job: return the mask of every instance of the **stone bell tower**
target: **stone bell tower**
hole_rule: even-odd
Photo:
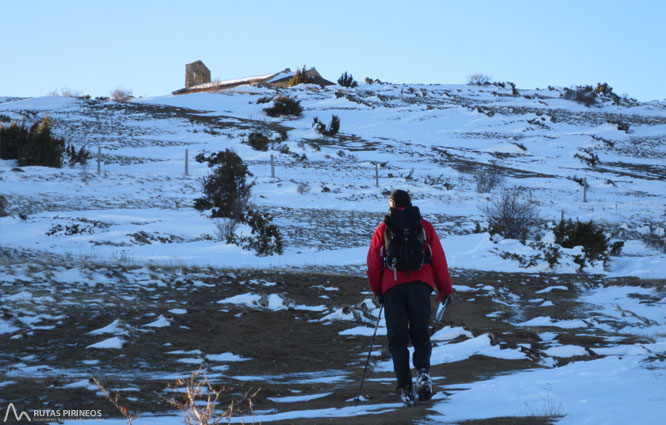
[[[188,88],[194,86],[211,82],[211,75],[210,71],[200,59],[196,61],[188,64],[186,64],[186,72],[185,87]]]

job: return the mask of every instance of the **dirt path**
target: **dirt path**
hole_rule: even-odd
[[[350,409],[356,396],[370,339],[367,335],[345,335],[340,332],[360,326],[374,328],[371,300],[365,279],[357,276],[255,271],[143,267],[120,268],[94,265],[69,270],[44,264],[11,281],[1,282],[5,300],[1,319],[18,329],[0,335],[0,400],[30,409],[102,409],[105,417],[119,416],[86,379],[97,376],[109,390],[117,390],[123,402],[132,412],[173,412],[168,400],[174,396],[167,386],[203,366],[212,384],[230,386],[222,401],[223,405],[251,388],[262,388],[253,401],[256,416],[322,409],[317,419],[287,419],[271,423],[390,424],[419,423],[429,414],[428,403],[412,409],[398,409],[392,373],[370,370],[363,392],[366,399],[358,408],[385,403],[387,407],[366,415],[351,414],[344,418],[326,418],[325,410]],[[436,387],[446,384],[446,391],[438,390],[444,398],[462,384],[516,370],[544,367],[544,342],[533,327],[516,325],[544,315],[555,320],[572,320],[584,317],[585,305],[577,300],[581,290],[602,285],[657,285],[663,289],[663,283],[632,280],[609,281],[594,277],[459,272],[454,275],[457,292],[456,302],[436,329],[461,327],[474,336],[488,334],[492,344],[526,354],[521,360],[510,360],[479,355],[433,366],[432,373]],[[608,335],[597,329],[538,328],[553,333],[556,340],[585,347],[587,356],[555,360],[555,365],[596,356],[594,348],[606,345]],[[385,336],[379,335],[373,354],[373,363],[390,359]],[[123,340],[121,349],[98,349],[89,347],[111,337]],[[106,334],[89,334],[114,322],[115,330]],[[524,423],[548,423],[548,418],[526,418]],[[517,423],[499,418],[483,423]],[[291,401],[302,396],[318,397],[307,401]],[[471,337],[462,335],[451,343],[463,341]],[[624,343],[634,343],[637,339],[626,337]],[[68,275],[71,281],[57,283]]]

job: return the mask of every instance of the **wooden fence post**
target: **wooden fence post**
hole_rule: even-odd
[[[271,177],[274,178],[275,178],[275,169],[274,160],[274,156],[272,153],[270,156],[271,173]]]
[[[587,189],[588,187],[587,180],[585,177],[584,182],[584,203],[588,202],[587,201]]]
[[[102,150],[101,146],[98,146],[97,161],[97,173],[100,174],[101,172],[101,150]]]
[[[189,174],[188,165],[188,149],[186,149],[185,152],[185,176],[188,176]]]
[[[375,172],[376,171],[375,175],[376,181],[376,187],[379,187],[379,176],[378,167],[378,163],[375,163],[376,168]]]

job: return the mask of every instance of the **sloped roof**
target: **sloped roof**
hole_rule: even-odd
[[[206,83],[190,87],[183,88],[172,92],[174,95],[225,89],[247,84],[268,84],[283,83],[288,81],[297,73],[287,68],[280,72],[264,75]],[[306,71],[313,76],[313,84],[325,86],[336,84],[323,78],[314,67]]]

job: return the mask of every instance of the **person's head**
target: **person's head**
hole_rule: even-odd
[[[389,201],[389,207],[391,208],[412,207],[411,200],[409,193],[403,190],[395,189],[391,194]]]

